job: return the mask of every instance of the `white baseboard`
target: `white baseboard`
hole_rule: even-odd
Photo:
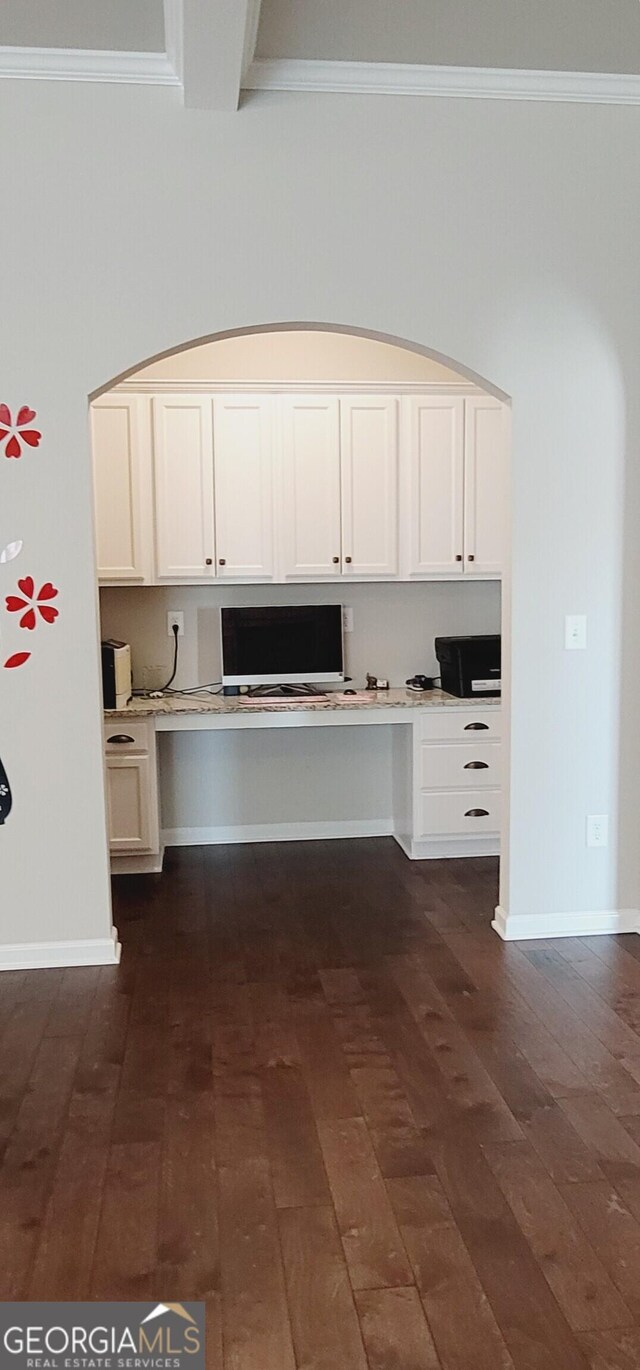
[[[361,820],[298,822],[166,829],[162,834],[165,846],[206,845],[305,841],[388,836],[392,835],[393,827],[391,819],[367,819]]]
[[[454,838],[437,838],[417,840],[405,835],[394,833],[395,840],[410,860],[449,859],[463,859],[471,857],[499,856],[499,837],[485,836]]]
[[[491,925],[503,940],[510,941],[619,934],[640,931],[640,910],[632,909],[593,911],[562,912],[547,914],[509,915],[499,905],[495,910],[495,917]]]
[[[111,938],[19,944],[0,946],[0,971],[107,965],[117,964],[120,959],[121,947],[118,940],[117,929],[113,928]]]
[[[163,868],[164,846],[161,846],[159,852],[148,855],[136,855],[122,856],[112,855],[110,861],[111,875],[136,874],[152,874],[161,873]]]

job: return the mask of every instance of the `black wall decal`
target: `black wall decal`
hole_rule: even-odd
[[[12,808],[12,796],[7,775],[1,759],[0,760],[0,825],[4,824]]]

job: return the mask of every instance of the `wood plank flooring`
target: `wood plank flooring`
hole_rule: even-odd
[[[496,861],[409,863],[392,840],[185,849],[169,852],[164,876],[114,881],[115,914],[124,948],[121,967],[4,974],[0,979],[0,1299],[203,1299],[207,1306],[209,1370],[625,1370],[640,1366],[640,938],[631,936],[503,945],[489,927],[496,896]]]

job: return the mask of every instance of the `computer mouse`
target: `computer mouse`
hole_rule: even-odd
[[[346,689],[344,692],[345,695],[356,695],[357,692],[353,689]]]

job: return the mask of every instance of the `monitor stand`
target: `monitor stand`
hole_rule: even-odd
[[[258,699],[281,699],[311,697],[324,698],[324,692],[318,690],[310,684],[303,684],[286,683],[275,685],[262,685],[251,687],[249,691],[248,697]]]

